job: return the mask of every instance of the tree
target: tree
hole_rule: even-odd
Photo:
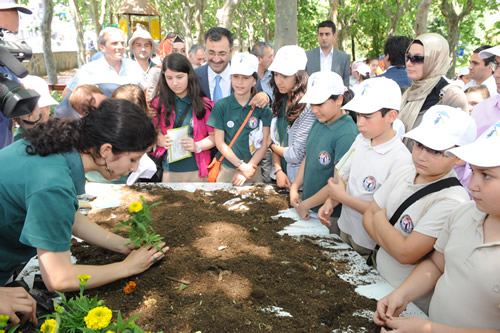
[[[224,0],[224,3],[222,7],[217,12],[216,16],[219,23],[219,26],[223,27],[229,30],[231,30],[232,22],[234,13],[240,1],[241,0]]]
[[[48,76],[48,81],[50,84],[54,84],[58,83],[57,76],[57,71],[54,56],[52,51],[51,42],[51,27],[52,19],[53,15],[54,5],[52,0],[44,0],[44,11],[41,30],[42,30],[43,48],[44,58],[46,69]]]
[[[297,1],[281,0],[275,0],[275,41],[274,45],[275,51],[285,45],[293,45],[297,44]]]
[[[419,0],[417,14],[416,13],[415,26],[415,35],[417,36],[427,32],[427,25],[428,15],[430,7],[432,0]]]
[[[401,1],[399,0],[395,0],[395,5],[396,7],[394,11],[391,7],[389,2],[384,3],[383,8],[385,12],[386,12],[390,19],[390,26],[389,30],[387,34],[387,37],[393,36],[397,29],[400,18],[401,18],[408,7],[410,3],[410,0],[405,0]]]
[[[82,66],[85,62],[85,48],[83,34],[83,23],[81,15],[78,7],[77,0],[70,0],[69,5],[72,18],[73,17],[77,34],[77,46],[78,48],[77,55],[78,67]]]

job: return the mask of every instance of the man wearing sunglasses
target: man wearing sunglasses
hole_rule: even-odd
[[[491,96],[497,95],[497,87],[495,82],[495,78],[493,77],[492,64],[495,60],[495,56],[491,56],[486,58],[480,57],[479,53],[492,47],[489,45],[484,45],[474,50],[469,63],[469,69],[472,80],[464,87],[464,91],[470,87],[476,85],[483,85],[487,87]]]
[[[394,80],[400,87],[403,90],[407,88],[412,84],[412,80],[408,78],[405,63],[405,51],[412,41],[410,38],[403,36],[394,36],[387,39],[384,48],[384,66],[387,70],[378,76],[383,76]]]

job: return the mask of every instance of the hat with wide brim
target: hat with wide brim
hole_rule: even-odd
[[[158,52],[158,46],[157,44],[149,32],[143,29],[138,28],[134,33],[129,41],[129,50],[132,51],[132,46],[135,40],[139,38],[145,39],[150,41],[152,45],[153,54]]]
[[[0,2],[0,10],[9,9],[16,9],[20,12],[27,14],[32,14],[32,11],[25,6],[18,4],[17,4],[15,0],[3,0],[1,1]]]

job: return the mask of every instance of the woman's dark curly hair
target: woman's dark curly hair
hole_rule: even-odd
[[[306,106],[306,104],[302,103],[298,103],[305,94],[307,89],[308,76],[307,72],[303,70],[300,70],[294,75],[296,79],[296,83],[292,90],[290,94],[291,96],[287,101],[286,112],[286,116],[289,123],[293,123],[299,116]],[[271,78],[270,83],[271,88],[273,89],[274,99],[272,106],[273,117],[278,117],[281,115],[282,105],[285,95],[280,93],[278,88],[274,80],[274,71]]]
[[[211,106],[203,100],[204,94],[200,86],[198,78],[194,71],[190,62],[183,54],[173,53],[164,58],[161,70],[161,76],[159,82],[159,110],[156,111],[160,114],[162,105],[165,107],[165,123],[168,127],[170,124],[169,119],[176,106],[175,94],[168,85],[165,78],[165,73],[167,69],[174,71],[188,74],[188,95],[191,101],[193,110],[198,120],[202,119],[205,115],[206,109],[211,110]]]
[[[112,145],[112,151],[115,155],[126,152],[141,152],[146,150],[154,143],[156,135],[152,122],[140,107],[126,100],[118,99],[107,99],[97,108],[92,110],[83,118],[70,121],[54,118],[45,123],[41,123],[30,129],[26,130],[24,137],[27,141],[26,152],[31,155],[46,156],[52,154],[69,152],[74,148],[81,153],[91,154],[95,159],[100,157],[99,152],[102,145],[108,143]]]

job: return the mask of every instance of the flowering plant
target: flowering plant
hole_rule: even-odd
[[[14,326],[9,328],[8,331],[5,331],[6,327],[8,326],[9,316],[5,315],[0,315],[0,333],[14,333],[19,326],[19,324],[15,325]]]
[[[74,333],[78,332],[95,333],[144,333],[144,330],[134,322],[140,315],[136,315],[125,321],[124,321],[119,310],[117,313],[116,321],[113,321],[113,311],[104,305],[104,301],[98,300],[96,296],[91,299],[82,294],[87,283],[87,280],[91,278],[89,275],[79,275],[80,285],[80,292],[78,296],[67,299],[63,293],[57,292],[60,297],[59,303],[54,302],[55,313],[44,316],[45,320],[40,329],[40,333],[50,333],[67,332]]]
[[[162,203],[160,202],[156,202],[149,206],[142,196],[139,196],[142,202],[135,202],[130,205],[128,209],[132,216],[127,221],[120,220],[118,226],[116,226],[115,230],[125,228],[129,235],[131,241],[128,245],[133,244],[138,247],[152,245],[160,251],[163,251],[159,245],[164,238],[155,233],[152,225],[153,221],[151,217],[151,211],[149,209]]]

